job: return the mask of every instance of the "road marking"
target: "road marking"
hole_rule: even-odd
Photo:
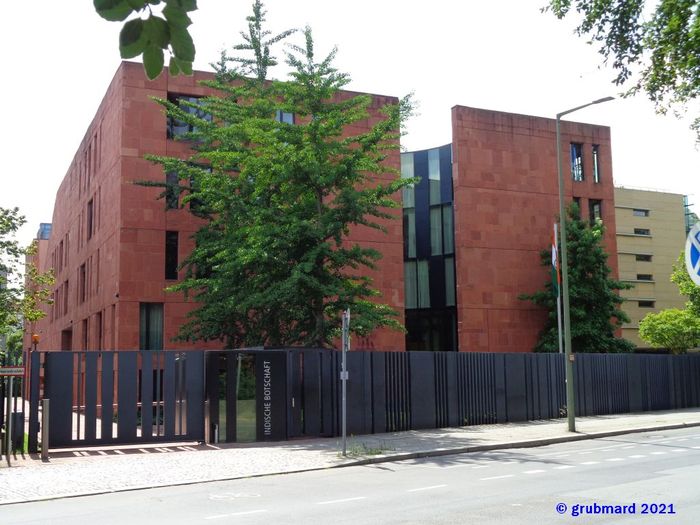
[[[681,438],[676,441],[682,442],[683,441],[688,441],[688,438]]]
[[[441,484],[443,485],[439,485],[424,487],[412,489],[407,490],[407,492],[415,492],[420,491],[431,490],[446,487],[447,485],[445,484]]]
[[[354,498],[349,498],[334,500],[327,501],[321,502],[317,502],[318,505],[323,505],[330,504],[341,503],[366,499],[366,497],[352,497]]]
[[[631,446],[627,446],[621,447],[621,450],[624,450],[634,448],[634,445],[629,445]]]
[[[582,462],[581,465],[590,465],[599,464],[599,462],[597,461],[588,461],[586,462]]]
[[[203,518],[207,520],[215,519],[219,519],[229,517],[247,515],[253,514],[264,513],[268,511],[264,509],[259,510],[245,511],[234,513],[210,516]]]
[[[137,449],[141,452],[145,454],[149,454],[151,452],[147,449],[143,448],[139,449]]]
[[[613,462],[622,461],[625,459],[621,458],[609,458],[604,461]]]
[[[554,467],[554,469],[559,470],[567,469],[576,467],[574,466],[576,465],[562,465]]]
[[[663,455],[667,454],[667,452],[659,451],[654,451],[656,452],[651,452],[652,455]]]
[[[647,456],[643,455],[632,455],[628,457],[632,459],[634,459],[645,458]]]
[[[495,476],[493,477],[481,478],[480,481],[492,480],[499,479],[503,479],[507,478],[514,477],[513,473],[508,475]]]
[[[475,465],[477,466],[473,466],[472,469],[477,469],[486,468],[489,466],[487,465]]]
[[[693,446],[692,449],[700,449],[700,446]]]
[[[672,449],[671,452],[685,452],[685,449]]]
[[[506,465],[518,463],[519,462],[514,460],[511,460],[507,461],[502,461],[496,462],[500,465]]]
[[[538,470],[533,470],[525,471],[522,473],[527,474],[536,474],[545,472],[545,470],[537,469]]]

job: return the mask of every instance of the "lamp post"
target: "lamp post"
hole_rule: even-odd
[[[562,281],[564,332],[566,390],[566,401],[568,428],[569,432],[575,432],[575,395],[574,390],[573,355],[571,351],[571,336],[568,279],[568,263],[566,222],[564,196],[564,184],[561,163],[561,149],[560,120],[563,116],[593,105],[611,101],[614,97],[608,96],[562,112],[556,115],[556,144],[559,199],[559,213],[560,217]]]

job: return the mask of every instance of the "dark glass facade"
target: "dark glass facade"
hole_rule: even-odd
[[[455,282],[453,197],[451,144],[432,149],[401,154],[401,168],[402,178],[419,178],[418,182],[403,192],[404,263],[405,278],[406,350],[457,350],[456,323],[456,287]]]

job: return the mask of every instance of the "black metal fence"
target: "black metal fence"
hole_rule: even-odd
[[[348,432],[358,434],[522,421],[562,417],[566,416],[564,356],[557,354],[501,354],[434,352],[350,352],[347,359],[349,374],[347,397],[348,409]],[[585,416],[694,407],[700,406],[700,356],[577,354],[574,365],[577,415]],[[289,436],[338,435],[340,427],[340,401],[338,376],[340,368],[340,355],[334,351],[290,351],[289,396],[295,399],[295,410],[290,411]]]
[[[206,416],[211,425],[208,431],[228,441],[246,440],[283,439],[307,436],[334,436],[340,434],[340,353],[332,350],[270,350],[210,352],[199,351],[41,352],[31,355],[29,451],[37,451],[38,409],[40,398],[50,398],[50,447],[204,440]],[[556,354],[495,354],[439,352],[350,352],[347,357],[349,379],[347,387],[348,433],[363,434],[556,418],[565,416],[564,356]],[[693,407],[700,406],[700,355],[611,355],[577,354],[574,362],[577,415],[584,416]],[[205,415],[205,399],[209,399],[209,413]]]

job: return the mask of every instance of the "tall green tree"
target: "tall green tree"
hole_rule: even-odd
[[[23,322],[33,323],[41,319],[46,315],[41,306],[52,304],[51,288],[54,283],[53,270],[41,273],[30,259],[25,266],[24,280],[19,267],[26,261],[22,259],[35,255],[37,247],[35,243],[26,248],[21,247],[15,238],[15,234],[25,222],[25,218],[21,215],[18,208],[7,209],[0,207],[0,335],[7,336],[11,342],[16,341],[16,331],[21,332],[21,327]]]
[[[643,90],[661,113],[673,107],[683,107],[697,100],[700,94],[700,0],[658,0],[654,2],[643,0],[550,0],[547,8],[561,19],[574,8],[580,18],[577,32],[599,46],[599,51],[618,73],[614,81],[618,86],[632,81],[628,94],[635,94]],[[693,125],[700,141],[700,116],[696,117]]]
[[[243,57],[222,57],[217,67],[217,80],[203,83],[219,92],[220,96],[204,98],[195,105],[199,112],[161,100],[171,117],[190,123],[194,131],[184,136],[196,152],[188,159],[150,157],[167,171],[179,174],[180,186],[165,190],[184,193],[181,203],[208,220],[195,236],[196,246],[184,263],[186,278],[170,290],[186,293],[200,303],[180,332],[181,337],[190,340],[223,340],[228,347],[259,345],[298,345],[325,347],[339,334],[341,310],[352,308],[352,332],[365,335],[380,325],[402,329],[394,311],[383,303],[363,269],[375,267],[381,253],[348,240],[349,229],[358,225],[382,231],[379,219],[396,218],[388,209],[398,207],[393,197],[408,182],[384,162],[389,151],[397,151],[400,125],[409,108],[409,102],[381,107],[381,118],[365,133],[352,126],[370,118],[371,97],[340,94],[351,79],[333,67],[334,51],[318,60],[310,28],[305,28],[303,45],[291,46],[285,60],[292,72],[282,81],[267,79],[267,71],[276,62],[269,47],[280,39],[265,32],[262,4],[256,1],[243,44],[235,48],[250,53]]]
[[[567,243],[569,267],[569,290],[572,348],[573,352],[603,353],[624,352],[632,351],[634,347],[629,341],[615,337],[614,331],[624,322],[628,322],[630,318],[619,308],[623,300],[617,292],[632,286],[610,278],[611,270],[607,263],[608,256],[602,245],[605,229],[600,220],[592,226],[580,219],[578,207],[574,204],[567,209]],[[548,280],[544,290],[531,294],[524,294],[519,298],[530,301],[547,309],[549,313],[546,324],[541,333],[534,351],[543,352],[558,352],[556,300],[552,282]],[[545,249],[541,254],[542,266],[551,267],[551,253]]]

